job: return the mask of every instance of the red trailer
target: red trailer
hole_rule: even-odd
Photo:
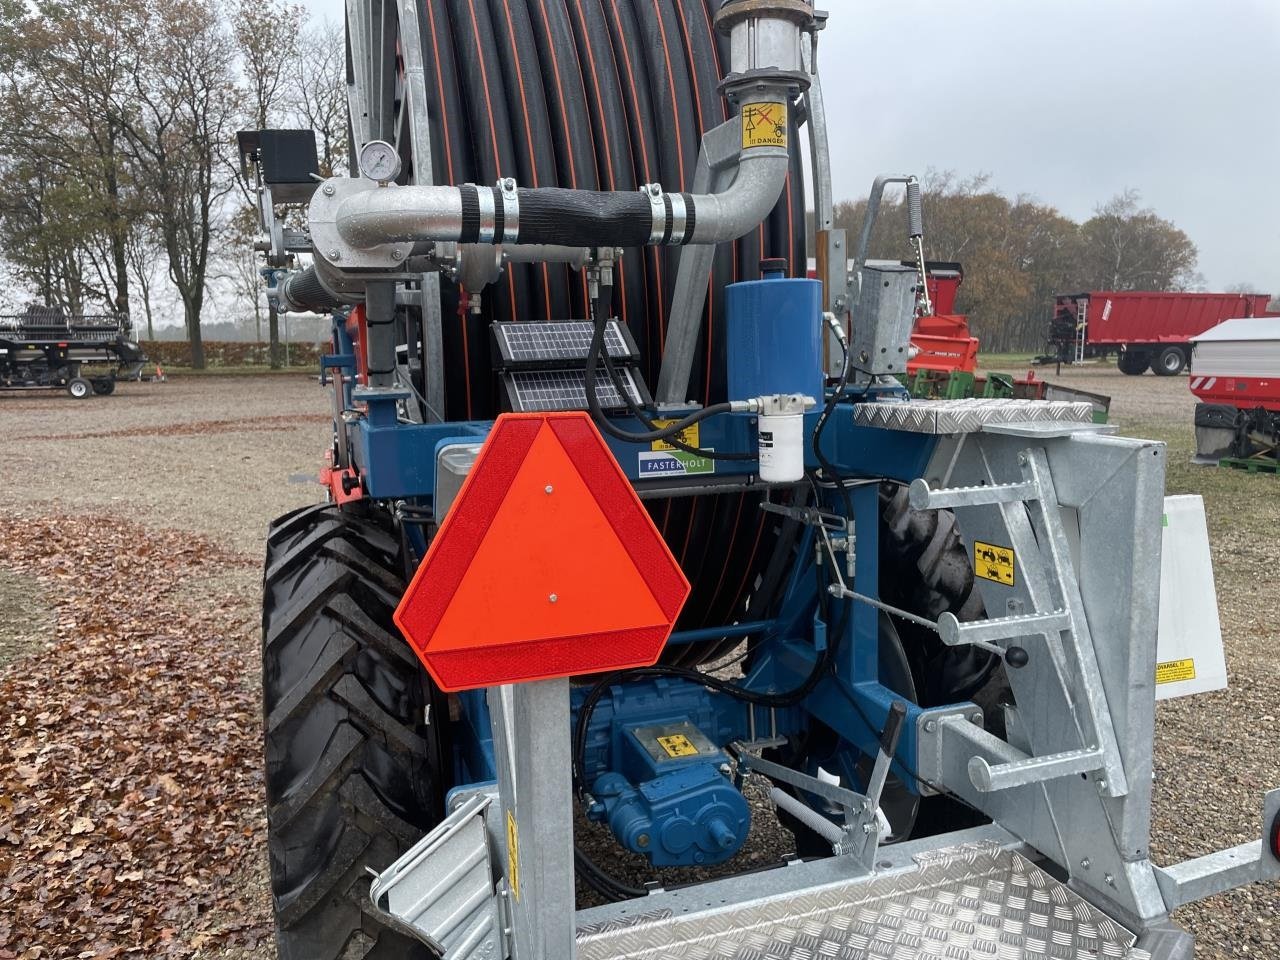
[[[1167,293],[1124,291],[1095,291],[1057,296],[1049,339],[1057,351],[1054,359],[1069,363],[1117,352],[1119,368],[1126,374],[1138,375],[1149,369],[1159,375],[1175,375],[1185,370],[1191,355],[1191,340],[1228,318],[1274,316],[1266,311],[1270,296],[1253,294]]]

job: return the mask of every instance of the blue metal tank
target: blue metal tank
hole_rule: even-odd
[[[786,278],[787,262],[779,259],[761,261],[762,280],[735,283],[726,287],[726,354],[728,398],[738,400],[770,395],[800,393],[821,401],[824,381],[822,357],[822,288],[818,280]]]

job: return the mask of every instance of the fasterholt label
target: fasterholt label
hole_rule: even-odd
[[[715,462],[709,458],[679,450],[669,451],[646,451],[638,453],[638,474],[641,479],[645,479],[663,476],[682,476],[715,474]]]

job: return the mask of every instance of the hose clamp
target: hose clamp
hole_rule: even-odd
[[[653,221],[651,232],[648,242],[649,245],[659,245],[663,243],[667,233],[667,207],[661,184],[657,183],[651,183],[643,186],[640,191],[649,199]]]
[[[684,245],[687,226],[687,210],[684,195],[677,192],[669,195],[671,207],[671,230],[669,242],[672,245]]]
[[[502,239],[503,243],[516,243],[518,239],[520,226],[520,207],[516,179],[508,177],[499,180],[496,185],[501,192],[504,216],[503,222],[504,226]]]
[[[476,188],[479,210],[479,227],[477,241],[482,244],[492,244],[496,236],[496,216],[495,195],[492,189],[485,187]]]

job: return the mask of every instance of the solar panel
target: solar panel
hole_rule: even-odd
[[[493,323],[494,339],[499,353],[499,368],[561,367],[585,363],[594,333],[594,325],[589,321],[556,321],[552,322]],[[637,360],[639,353],[627,329],[616,320],[609,320],[605,329],[604,342],[611,358],[618,360]]]
[[[587,409],[584,370],[569,370],[564,371],[512,371],[505,374],[503,379],[511,409],[520,412],[537,412]],[[601,407],[606,410],[623,409],[626,405],[606,373],[600,369],[596,374],[595,391]],[[642,406],[648,402],[647,396],[631,369],[618,369],[619,376],[633,402]]]

